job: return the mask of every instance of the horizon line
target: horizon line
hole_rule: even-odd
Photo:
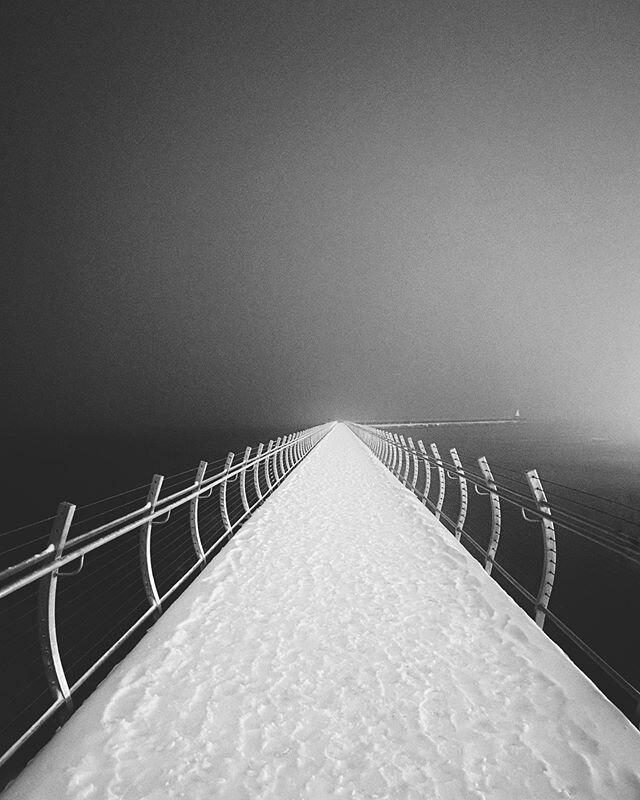
[[[379,421],[355,422],[355,424],[372,426],[377,427],[422,427],[452,425],[470,425],[493,424],[512,424],[527,423],[526,418],[519,416],[514,416],[516,417],[488,419],[444,420],[414,421]]]

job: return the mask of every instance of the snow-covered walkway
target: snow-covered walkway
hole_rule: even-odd
[[[247,800],[255,799],[396,798],[400,800],[545,800],[551,798],[638,800],[640,796],[640,735],[508,598],[412,495],[403,489],[345,426],[337,426],[253,518],[7,791],[7,798]]]

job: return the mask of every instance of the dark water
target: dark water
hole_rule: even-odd
[[[149,484],[154,473],[170,476],[197,467],[200,460],[214,461],[224,457],[229,450],[242,451],[247,447],[292,432],[274,427],[255,428],[227,427],[226,428],[170,429],[124,432],[38,432],[7,435],[3,438],[2,460],[5,466],[1,491],[0,532],[55,514],[58,503],[63,500],[81,506],[144,484]]]
[[[526,470],[537,468],[552,508],[566,509],[621,535],[634,553],[640,553],[640,445],[604,428],[538,423],[518,424],[390,429],[426,444],[437,443],[442,459],[450,461],[449,448],[456,447],[465,469],[479,473],[477,458],[485,455],[498,483],[531,497],[524,475]],[[549,608],[603,658],[637,688],[640,684],[640,669],[637,658],[640,647],[640,635],[636,619],[640,581],[640,567],[625,556],[617,554],[556,524],[557,562],[555,582]],[[542,572],[543,554],[541,525],[523,521],[519,507],[502,502],[502,531],[496,560],[533,595],[537,593]],[[546,621],[545,630],[590,677],[632,719],[637,715],[635,702],[561,632],[552,622]],[[470,486],[469,511],[465,528],[476,542],[486,549],[490,527],[489,498],[477,496]],[[452,519],[457,519],[460,498],[456,480],[448,478],[444,510]],[[493,578],[530,614],[531,603],[494,570]],[[435,503],[438,483],[434,471],[429,498]],[[466,548],[483,563],[483,558],[469,542]]]

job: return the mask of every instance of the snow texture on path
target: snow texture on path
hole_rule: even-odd
[[[535,626],[409,492],[403,489],[345,426],[337,426],[262,508],[7,791],[7,800],[19,798],[246,800],[253,799],[395,798],[403,800],[545,800],[551,798],[638,800],[640,796],[640,736],[630,724]]]

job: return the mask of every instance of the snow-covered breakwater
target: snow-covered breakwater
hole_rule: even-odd
[[[338,426],[327,436],[119,666],[7,791],[7,798],[227,798],[233,800],[256,798],[352,798],[538,800],[561,798],[636,800],[640,795],[640,735],[501,589],[407,490],[403,489],[345,426]]]

